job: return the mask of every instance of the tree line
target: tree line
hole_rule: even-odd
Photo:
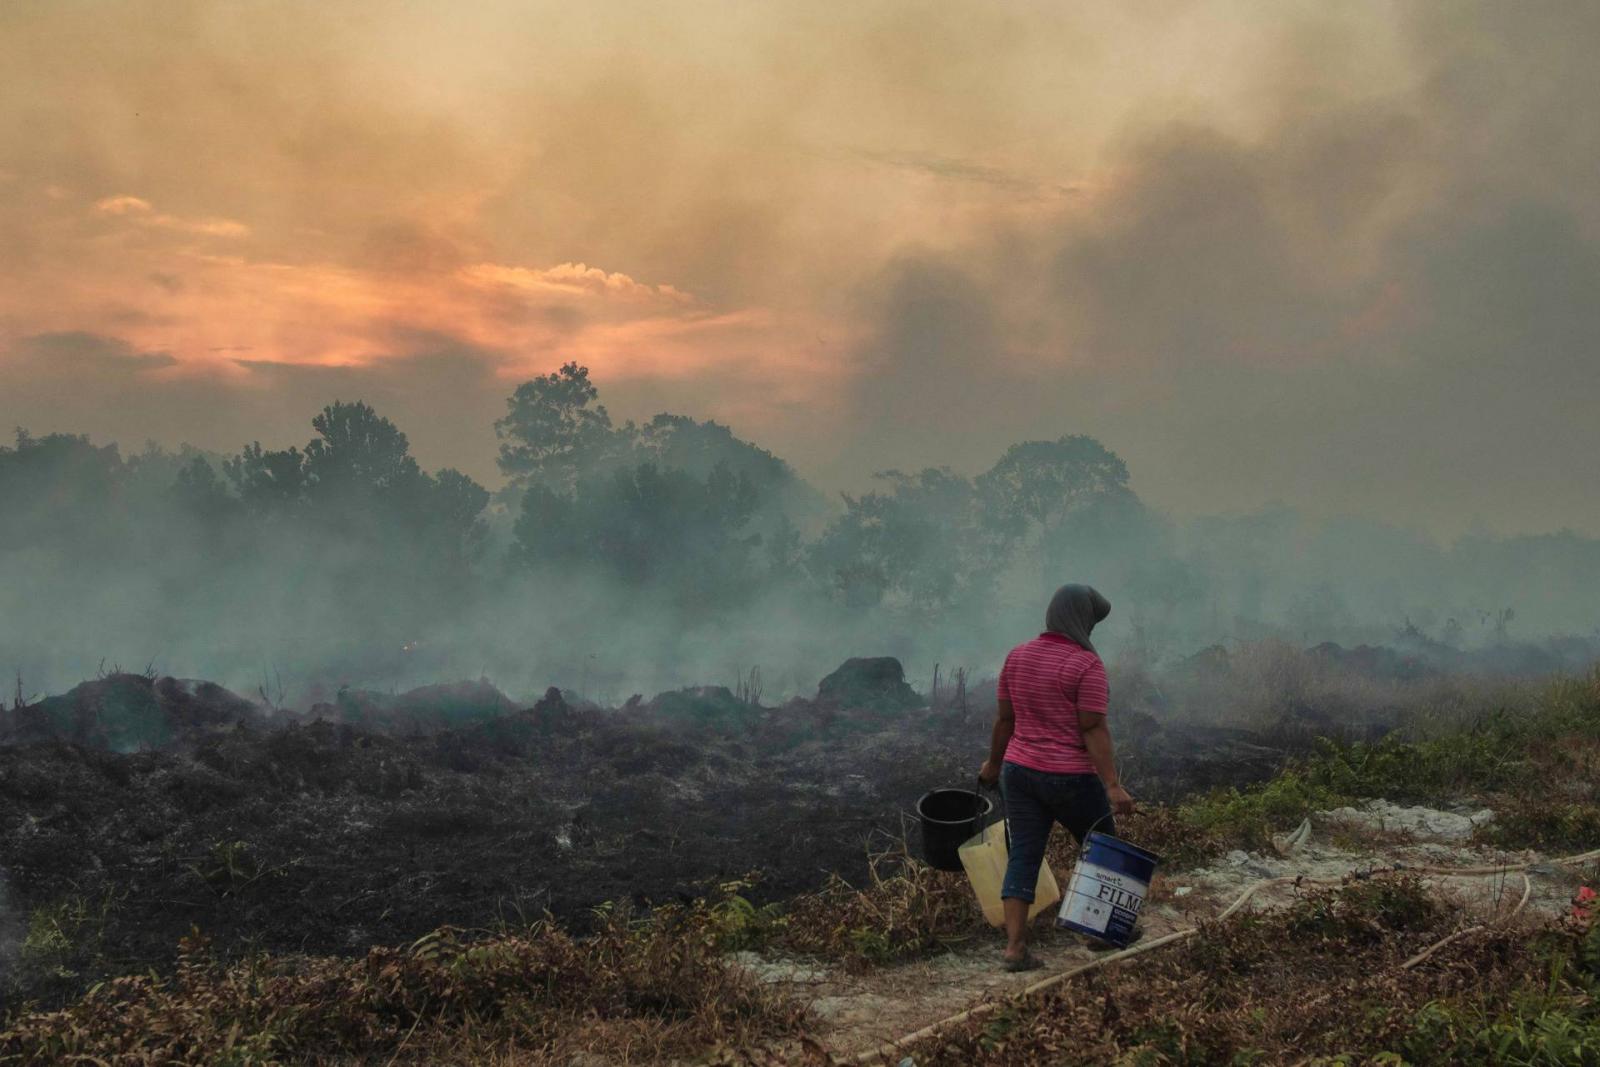
[[[877,473],[874,489],[829,500],[806,483],[788,463],[715,422],[664,412],[643,423],[614,421],[584,367],[570,363],[516,387],[495,427],[503,486],[493,492],[459,470],[423,470],[401,429],[365,402],[336,400],[314,416],[306,443],[274,449],[252,440],[230,455],[151,447],[129,455],[80,435],[18,432],[12,447],[0,447],[0,553],[8,582],[64,609],[63,634],[86,611],[136,612],[127,599],[194,625],[248,613],[289,626],[396,644],[513,587],[529,598],[589,576],[699,622],[774,598],[843,618],[875,613],[927,627],[953,621],[981,628],[1021,603],[1032,617],[1040,592],[1069,577],[1090,580],[1113,592],[1141,638],[1193,645],[1258,628],[1310,641],[1354,633],[1375,609],[1390,623],[1459,639],[1474,610],[1551,603],[1565,628],[1589,632],[1590,607],[1571,601],[1572,586],[1600,573],[1600,542],[1573,534],[1518,539],[1468,538],[1448,549],[1393,528],[1350,520],[1310,524],[1282,507],[1178,523],[1147,508],[1132,489],[1127,464],[1102,443],[1080,433],[1016,443],[974,477],[943,467]]]

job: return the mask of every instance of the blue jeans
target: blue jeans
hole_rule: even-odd
[[[1056,821],[1062,823],[1080,844],[1091,829],[1115,836],[1115,827],[1106,791],[1098,775],[1092,773],[1048,773],[1005,761],[999,778],[1009,828],[1009,857],[1001,897],[1032,902],[1049,834]]]

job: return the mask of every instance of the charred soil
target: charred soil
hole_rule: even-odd
[[[552,914],[580,933],[594,923],[593,908],[613,900],[643,906],[692,900],[725,882],[761,872],[747,895],[757,904],[819,889],[832,878],[863,880],[874,844],[906,835],[914,802],[928,787],[965,783],[974,771],[989,713],[976,708],[852,709],[803,700],[732,714],[726,690],[689,690],[615,710],[570,707],[558,692],[523,710],[467,684],[454,690],[492,713],[462,716],[431,686],[427,700],[390,699],[388,708],[347,694],[303,717],[261,709],[215,686],[117,674],[56,699],[49,715],[35,711],[0,752],[0,860],[16,912],[31,917],[20,961],[4,994],[11,1003],[59,1004],[105,976],[173,965],[179,940],[197,927],[223,957],[262,951],[361,954],[374,944],[402,944],[444,925],[493,929]],[[1282,750],[1230,735],[1216,739],[1206,763],[1207,738],[1148,729],[1130,741],[1131,783],[1189,790],[1220,774],[1233,783],[1268,776],[1283,760]],[[129,704],[139,709],[143,729],[163,742],[151,751],[111,752],[111,714]]]

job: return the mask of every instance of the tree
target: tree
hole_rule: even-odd
[[[303,503],[307,484],[304,457],[296,447],[274,451],[264,450],[259,442],[252,442],[241,450],[240,454],[224,462],[224,472],[244,506],[253,513],[264,514],[281,512]]]
[[[1042,542],[1050,541],[1059,526],[1075,510],[1096,499],[1129,493],[1127,464],[1095,439],[1084,435],[1066,435],[1054,441],[1028,441],[1011,446],[994,466],[975,480],[991,521],[1008,536],[1021,539],[1035,537]]]
[[[754,591],[753,554],[762,539],[748,530],[758,496],[748,478],[718,463],[704,479],[682,470],[644,463],[624,469],[581,476],[569,493],[536,484],[527,490],[514,531],[514,559],[531,568],[567,571],[587,566],[635,586],[665,590],[696,609],[729,603]]]
[[[237,504],[221,478],[204,456],[195,455],[177,471],[171,491],[178,501],[197,517],[208,520],[215,520],[227,514]]]
[[[458,550],[466,559],[474,559],[481,553],[487,531],[481,516],[490,499],[490,493],[472,478],[453,468],[444,468],[431,481],[431,511],[450,545]]]
[[[1004,562],[1004,547],[984,523],[973,484],[946,468],[928,468],[914,475],[889,470],[876,476],[890,488],[853,497],[845,494],[846,513],[831,523],[812,547],[809,559],[813,573],[850,606],[872,605],[893,594],[916,610],[944,611],[972,603],[972,598]]]
[[[353,496],[402,496],[416,493],[424,480],[421,469],[409,452],[408,438],[396,425],[363,402],[344,403],[336,400],[313,419],[312,424],[319,436],[308,443],[304,453],[304,468],[307,490],[315,499],[346,502]]]
[[[500,440],[498,466],[513,487],[543,484],[559,491],[570,490],[589,461],[614,449],[619,442],[606,408],[595,402],[599,391],[589,382],[588,369],[570,361],[554,372],[520,384],[507,401],[508,413],[494,424]]]
[[[325,547],[336,543],[361,545],[371,569],[390,568],[449,586],[460,583],[468,565],[480,552],[487,532],[480,517],[489,499],[488,491],[461,472],[448,468],[430,477],[410,454],[407,435],[366,403],[334,401],[311,420],[316,436],[303,449],[267,450],[255,441],[223,465],[244,509],[258,517],[294,515],[309,543]],[[208,466],[186,466],[176,487],[181,498],[215,497],[215,487],[205,482]],[[414,590],[426,598],[426,580]]]
[[[103,536],[115,539],[123,513],[126,468],[116,445],[94,446],[87,436],[55,433],[36,438],[20,427],[16,432],[14,448],[0,447],[0,500],[4,500],[5,518],[0,524],[0,547],[73,544],[86,546]]]
[[[704,478],[719,464],[727,466],[733,473],[745,476],[763,494],[786,487],[797,479],[787,463],[766,450],[736,437],[728,427],[712,420],[698,421],[691,417],[663,412],[656,415],[633,435],[638,461],[684,470]]]

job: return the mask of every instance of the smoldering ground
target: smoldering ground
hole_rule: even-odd
[[[18,957],[23,933],[21,916],[11,901],[4,870],[0,868],[0,974],[7,974],[15,967]]]

